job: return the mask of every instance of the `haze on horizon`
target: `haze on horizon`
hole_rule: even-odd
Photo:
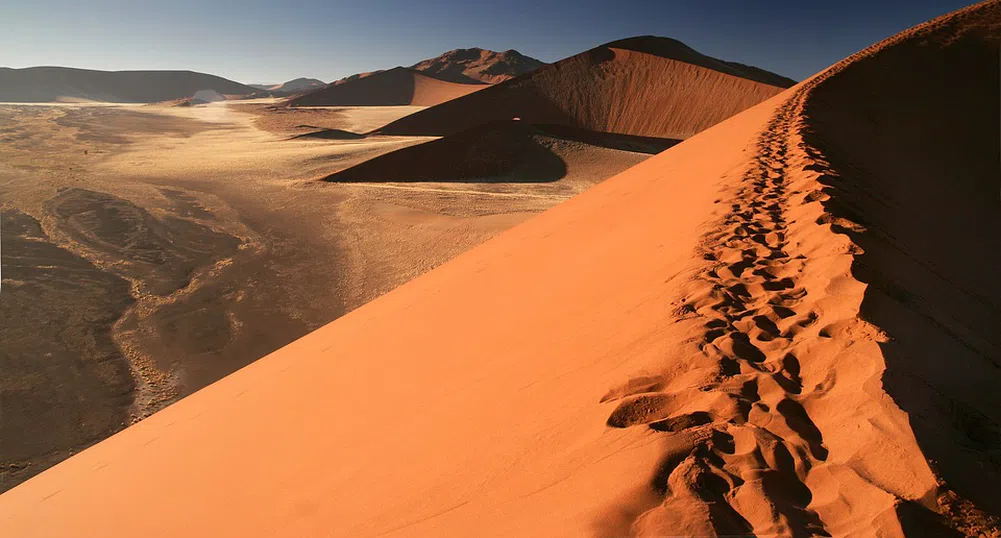
[[[66,0],[41,0],[0,4],[0,66],[17,68],[48,65],[107,70],[173,69],[210,73],[245,83],[274,83],[305,76],[329,81],[360,72],[411,64],[454,48],[481,47],[499,51],[513,49],[549,63],[615,39],[650,34],[676,38],[706,54],[761,67],[800,80],[866,46],[903,29],[970,3],[962,0],[872,1],[852,0],[831,5],[782,0],[753,5],[737,0],[715,2],[638,0],[614,2],[586,0],[569,7],[527,0],[475,5],[441,0],[424,1],[418,10],[405,0],[372,0],[366,3],[316,0],[199,2],[192,0],[165,2],[99,0],[83,3]]]

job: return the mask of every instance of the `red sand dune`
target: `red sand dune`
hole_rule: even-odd
[[[398,67],[393,69],[365,74],[339,81],[324,88],[289,100],[290,106],[382,106],[405,105],[432,106],[485,88],[486,84],[465,84],[445,81],[430,77],[408,68]]]
[[[666,535],[993,536],[997,531],[1001,402],[1001,335],[998,176],[998,46],[1001,41],[1001,2],[992,0],[904,32],[548,211],[1,495],[0,526],[9,536],[501,536]]]
[[[49,102],[64,99],[81,99],[111,102],[150,103],[191,97],[200,91],[209,91],[225,95],[245,95],[257,92],[255,88],[216,76],[188,71],[100,71],[59,67],[33,67],[22,69],[0,68],[0,102]]]
[[[500,52],[477,48],[450,50],[435,58],[427,59],[410,67],[438,79],[463,83],[486,83],[495,84],[536,70],[545,65],[545,63],[512,50]]]
[[[488,122],[518,118],[529,123],[560,124],[595,131],[675,139],[684,139],[778,93],[794,82],[762,70],[728,63],[702,55],[677,41],[665,38],[641,37],[613,42],[544,67],[534,72],[398,120],[381,129],[381,133],[399,135],[448,135]]]

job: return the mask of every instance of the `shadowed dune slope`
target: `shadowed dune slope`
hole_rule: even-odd
[[[466,84],[440,80],[404,67],[398,67],[393,69],[366,74],[339,81],[323,88],[289,100],[290,106],[386,106],[407,105],[432,106],[485,88],[487,85],[478,83]]]
[[[994,247],[997,229],[997,138],[986,126],[997,118],[999,2],[990,1],[905,32],[586,191],[1,495],[0,524],[12,536],[302,536],[567,536],[762,535],[783,536],[992,536],[997,503],[998,259]]]
[[[676,141],[580,132],[567,128],[535,126],[516,121],[490,123],[444,138],[390,152],[328,176],[325,180],[337,182],[373,182],[388,181],[397,182],[430,181],[485,182],[489,181],[546,182],[559,180],[567,174],[567,158],[557,141],[576,143],[573,151],[579,151],[582,146],[598,151],[606,148],[625,149],[636,152],[655,153],[673,145]]]
[[[210,90],[222,95],[244,95],[258,92],[255,88],[216,76],[188,71],[121,71],[111,72],[59,67],[33,67],[22,69],[0,68],[0,102],[49,102],[64,99],[78,99],[111,102],[146,103],[174,100],[193,96],[196,92]]]
[[[595,131],[675,139],[684,139],[778,93],[792,82],[784,78],[782,87],[774,85],[778,76],[765,77],[770,83],[759,82],[761,70],[741,69],[698,53],[677,41],[665,38],[645,37],[614,42],[543,67],[531,73],[401,119],[379,130],[383,134],[448,135],[488,122],[516,118],[530,123],[559,124]]]
[[[1001,516],[1001,371],[1001,202],[1001,159],[999,57],[1001,42],[1001,3],[989,2],[916,29],[837,67],[814,89],[805,110],[809,132],[807,140],[821,150],[825,205],[839,231],[848,235],[861,249],[851,272],[868,285],[860,314],[891,337],[880,345],[886,360],[883,387],[908,416],[924,455],[932,461],[946,484],[995,516]]]

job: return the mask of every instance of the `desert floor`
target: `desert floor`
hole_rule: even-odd
[[[648,155],[579,146],[563,180],[546,183],[325,183],[316,178],[427,138],[382,136],[330,139],[327,129],[363,134],[421,107],[290,109],[259,101],[190,107],[0,104],[0,207],[2,211],[2,291],[0,297],[0,389],[4,414],[0,437],[13,441],[0,447],[0,491],[4,491],[87,446],[226,375],[506,229],[645,159]]]

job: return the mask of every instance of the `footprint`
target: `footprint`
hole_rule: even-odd
[[[622,403],[612,412],[607,421],[607,426],[618,428],[625,428],[640,424],[644,424],[665,418],[669,413],[669,407],[673,399],[670,395],[659,393],[650,393],[631,397]]]
[[[648,426],[655,431],[666,432],[679,432],[700,426],[712,423],[713,421],[712,417],[708,412],[698,411],[649,423]]]

